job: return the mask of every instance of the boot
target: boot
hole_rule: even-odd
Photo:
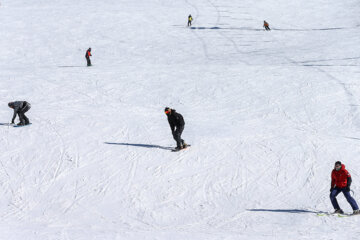
[[[336,209],[334,212],[334,214],[338,213],[339,214],[343,214],[344,213],[342,209]]]
[[[24,126],[25,124],[21,122],[20,122],[16,125],[19,126]]]
[[[354,215],[359,214],[360,214],[360,210],[358,209],[359,210],[354,210],[353,213]]]

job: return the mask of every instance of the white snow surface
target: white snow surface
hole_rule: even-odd
[[[224,240],[247,239],[359,239],[360,217],[317,216],[316,212],[333,210],[329,199],[330,175],[335,161],[342,161],[353,176],[352,188],[355,199],[360,201],[360,43],[360,4],[358,0],[337,1],[333,0],[302,1],[288,0],[101,0],[55,0],[49,1],[1,0],[0,8],[0,123],[10,123],[13,111],[6,106],[9,101],[26,100],[33,104],[28,116],[33,124],[25,128],[0,125],[0,240],[119,240],[177,240],[192,239]],[[175,154],[168,149],[175,145],[163,110],[167,106],[174,108],[184,116],[186,123],[183,138],[193,146]],[[85,50],[91,46],[93,67],[86,67]],[[345,212],[353,212],[341,193],[338,201]],[[263,20],[267,20],[273,30],[268,33],[262,29]],[[194,17],[192,29],[186,26],[188,13]]]

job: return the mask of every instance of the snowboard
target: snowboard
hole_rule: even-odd
[[[13,125],[13,127],[24,127],[29,126],[33,123],[30,123],[26,125]]]
[[[181,149],[177,149],[175,148],[170,151],[174,152],[178,152],[186,149],[190,147],[192,145],[188,144],[187,143],[187,147]]]

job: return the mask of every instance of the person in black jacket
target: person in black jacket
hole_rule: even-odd
[[[20,122],[16,125],[26,125],[30,124],[29,119],[25,116],[25,112],[27,112],[31,107],[30,103],[29,103],[25,101],[14,101],[16,102],[12,102],[8,103],[8,106],[13,109],[14,109],[14,112],[13,117],[11,122],[13,125],[16,117],[17,114],[19,116]]]
[[[87,66],[91,66],[91,63],[90,56],[92,56],[91,53],[91,48],[89,48],[86,52],[85,59],[86,57],[87,62]]]
[[[182,115],[176,112],[176,110],[168,107],[165,108],[165,113],[167,116],[168,120],[172,133],[173,137],[175,140],[177,144],[177,145],[176,149],[179,150],[187,147],[187,145],[181,137],[181,135],[184,129],[185,123]]]

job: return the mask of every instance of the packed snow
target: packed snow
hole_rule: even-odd
[[[2,0],[0,4],[0,189],[0,240],[123,240],[164,240],[205,239],[209,240],[268,239],[359,239],[360,217],[317,216],[318,212],[334,211],[329,198],[330,177],[335,161],[342,161],[353,177],[352,194],[360,202],[360,44],[359,0],[334,1],[238,0],[120,0],[64,0],[48,1]],[[183,115],[186,123],[182,137],[193,146],[188,149],[175,153],[169,150],[175,146],[164,110],[167,105]],[[19,128],[5,125],[11,121],[12,111],[6,103],[17,100],[26,100],[33,106],[27,114],[33,125]],[[344,197],[339,195],[339,203],[346,213],[353,212]],[[85,50],[92,48],[92,67],[86,67]],[[194,19],[193,25],[187,28],[187,17],[191,13]],[[271,31],[263,31],[263,20],[269,22]]]

